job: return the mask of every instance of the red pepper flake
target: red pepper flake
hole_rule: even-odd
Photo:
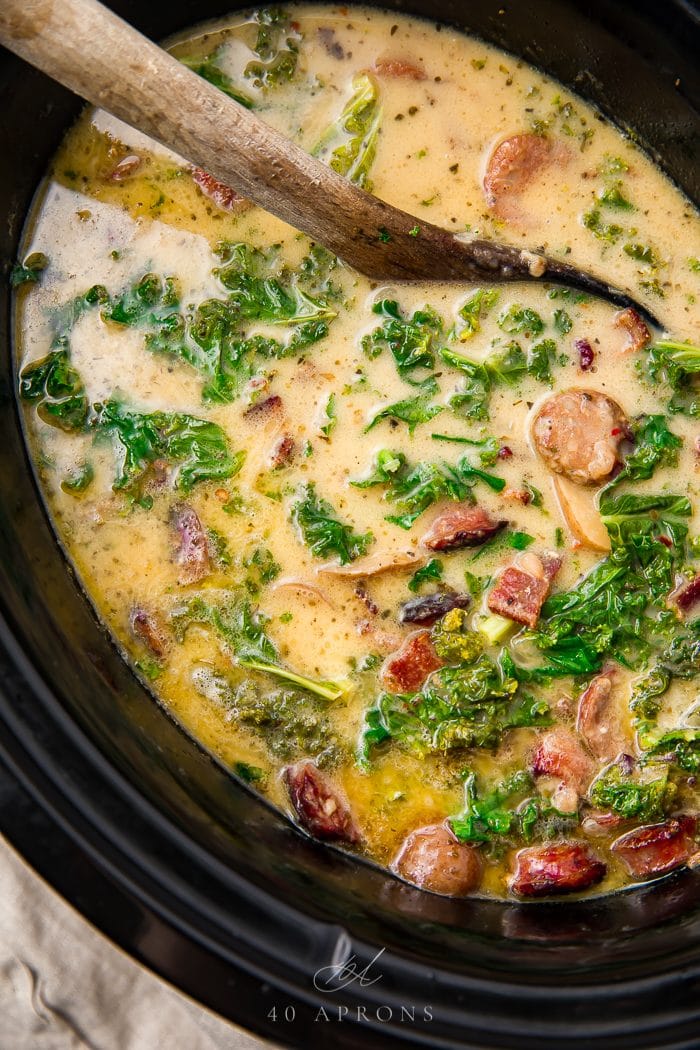
[[[657,541],[665,545],[666,547],[671,548],[674,546],[673,542],[668,536],[660,535],[656,537]]]
[[[622,430],[620,427],[616,427],[611,430],[611,436],[617,436],[624,432]]]
[[[500,447],[497,454],[498,458],[503,460],[511,458],[513,455],[512,449],[508,446],[504,446],[506,445]]]
[[[575,341],[575,347],[579,355],[580,363],[580,367],[582,371],[588,371],[593,365],[595,354],[593,349],[588,340],[581,339]]]

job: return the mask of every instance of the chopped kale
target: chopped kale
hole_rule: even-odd
[[[81,375],[70,365],[69,345],[66,336],[54,341],[53,347],[47,356],[26,366],[20,374],[19,391],[22,400],[34,404],[41,419],[48,424],[69,432],[83,430],[86,424],[88,413],[88,401]]]
[[[250,109],[253,105],[253,100],[236,86],[233,81],[220,67],[219,62],[225,46],[217,48],[214,52],[207,55],[194,57],[186,56],[178,56],[180,61],[194,72],[246,108]]]
[[[481,322],[498,300],[499,293],[492,289],[488,290],[482,288],[474,292],[458,311],[458,322],[455,326],[452,334],[461,341],[465,342],[476,334],[481,328]]]
[[[411,468],[403,454],[382,450],[377,454],[373,470],[367,478],[350,482],[357,488],[368,488],[377,485],[387,485],[385,498],[396,505],[401,512],[386,519],[406,529],[410,528],[421,514],[440,499],[450,499],[457,502],[474,501],[472,490],[477,481],[482,481],[495,491],[501,491],[505,486],[505,480],[474,466],[466,455],[453,466],[443,463],[420,462]]]
[[[639,367],[645,370],[648,378],[656,387],[661,382],[672,390],[672,395],[668,405],[669,412],[682,413],[696,418],[700,416],[700,388],[698,378],[700,374],[700,347],[685,343],[661,339],[648,348],[645,363]]]
[[[257,88],[270,88],[293,79],[297,68],[298,56],[299,34],[292,26],[290,15],[278,7],[257,10],[253,16],[257,29],[257,36],[252,48],[258,56],[258,60],[250,60],[244,70],[244,76],[252,81]]]
[[[498,320],[499,327],[508,334],[522,334],[528,337],[536,337],[541,334],[545,326],[541,317],[533,310],[516,303],[511,305],[507,310],[502,313]]]
[[[385,318],[384,323],[362,339],[362,350],[371,358],[376,358],[385,347],[389,348],[394,358],[399,373],[404,380],[415,385],[422,381],[413,377],[416,370],[426,371],[433,368],[435,361],[435,346],[443,331],[442,321],[438,314],[428,306],[415,312],[410,320],[404,318],[396,300],[382,300],[373,306],[373,312]]]
[[[369,423],[365,428],[365,433],[371,430],[382,420],[394,420],[406,423],[411,435],[417,426],[431,420],[443,410],[443,406],[430,404],[432,393],[421,393],[412,398],[405,399],[394,403],[379,410],[374,414]]]
[[[113,435],[121,449],[119,473],[113,487],[137,501],[144,499],[144,488],[155,461],[162,460],[178,466],[175,487],[182,492],[189,492],[194,485],[202,481],[227,479],[235,475],[242,466],[244,454],[232,455],[224,431],[215,423],[183,413],[168,413],[161,411],[145,414],[129,410],[120,401],[110,400],[95,407],[96,416],[91,423],[98,434]]]
[[[47,256],[40,252],[35,252],[27,256],[24,261],[15,263],[10,272],[10,283],[11,287],[15,288],[25,284],[39,282],[42,274],[49,265],[49,260]]]
[[[673,794],[668,783],[667,770],[654,779],[640,779],[639,770],[628,772],[623,762],[617,762],[610,765],[597,776],[590,789],[589,796],[592,803],[601,810],[610,811],[626,819],[634,819],[644,822],[651,822],[662,819],[667,805]]]
[[[377,82],[368,72],[357,74],[353,81],[353,94],[344,107],[338,119],[326,130],[311,153],[328,162],[332,169],[370,193],[372,186],[369,175],[375,157],[382,115]]]
[[[634,428],[635,449],[626,456],[624,467],[608,485],[606,492],[624,482],[650,479],[658,466],[675,466],[678,461],[678,451],[683,445],[682,439],[670,431],[663,415],[640,416],[635,423]]]
[[[318,496],[312,483],[308,483],[301,490],[300,497],[292,507],[292,520],[314,557],[321,558],[337,555],[341,565],[347,564],[365,552],[373,537],[371,533],[361,534],[353,534],[352,527],[343,523],[337,518],[335,510],[329,503]]]
[[[408,582],[408,589],[414,593],[418,593],[425,582],[432,581],[438,581],[442,579],[443,571],[443,563],[438,559],[432,558],[425,565],[418,569]]]

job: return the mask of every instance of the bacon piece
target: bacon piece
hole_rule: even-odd
[[[381,677],[382,683],[389,692],[398,693],[406,693],[418,691],[430,673],[442,666],[442,662],[435,651],[428,631],[422,631],[409,636],[399,650],[390,656],[382,668]]]
[[[492,537],[509,523],[504,520],[496,520],[484,509],[463,503],[456,508],[445,511],[434,520],[429,530],[422,538],[422,545],[433,551],[449,551],[467,547],[479,546]]]
[[[289,464],[294,457],[295,449],[295,441],[288,433],[280,436],[274,444],[270,454],[269,461],[272,469],[279,469]]]
[[[664,874],[685,863],[695,849],[694,836],[696,828],[696,818],[687,815],[683,815],[658,824],[639,827],[618,838],[610,848],[621,857],[631,875],[637,878],[644,878]]]
[[[477,889],[481,880],[483,868],[481,856],[476,848],[459,843],[449,828],[443,824],[423,827],[412,832],[407,836],[391,865],[392,870],[406,880],[423,889],[446,896],[461,897]]]
[[[552,162],[562,158],[564,153],[561,147],[555,148],[550,139],[531,133],[521,133],[510,136],[499,143],[492,152],[488,161],[483,183],[486,200],[489,207],[506,218],[514,216],[509,215],[509,203],[513,197],[519,197],[543,170],[547,168]]]
[[[111,172],[108,177],[111,181],[118,182],[124,181],[132,176],[141,165],[143,158],[135,154],[129,154],[120,160]]]
[[[208,198],[219,208],[226,211],[240,211],[251,206],[250,201],[241,196],[228,186],[220,181],[200,167],[194,167],[191,171],[192,179],[203,194]]]
[[[553,472],[564,475],[572,481],[583,485],[599,483],[608,478],[621,461],[620,446],[630,433],[629,423],[620,405],[605,394],[594,390],[572,388],[548,398],[538,411],[532,426],[532,436],[537,452]]]
[[[606,864],[587,846],[580,842],[571,841],[550,845],[530,847],[520,851],[516,858],[516,868],[510,883],[510,889],[519,896],[534,897],[557,895],[583,890],[601,881],[607,872]]]
[[[282,398],[278,395],[272,395],[264,399],[256,402],[244,411],[243,416],[251,421],[260,422],[266,421],[270,418],[277,415],[282,411],[283,405]]]
[[[697,604],[700,599],[700,574],[674,594],[674,600],[676,604],[681,611],[686,612]]]
[[[427,75],[423,69],[414,63],[408,60],[395,58],[378,58],[374,64],[374,71],[380,76],[384,76],[388,78],[397,78],[410,79],[416,81],[423,81],[427,79]]]
[[[288,790],[291,803],[303,827],[316,838],[357,843],[360,839],[360,833],[346,800],[327,775],[321,772],[311,760],[303,760],[282,770],[282,778]]]
[[[532,628],[536,626],[540,612],[549,591],[549,580],[535,576],[518,568],[512,566],[505,569],[499,576],[495,585],[488,595],[488,607],[490,611]]]
[[[578,707],[576,728],[595,757],[608,761],[613,760],[627,745],[621,722],[622,713],[613,691],[612,671],[596,676],[580,696]]]
[[[577,339],[574,344],[579,356],[579,366],[582,371],[589,371],[593,365],[595,356],[594,351],[589,341],[585,339]]]
[[[177,504],[171,511],[171,522],[179,535],[179,543],[176,555],[176,562],[181,566],[178,581],[182,585],[188,585],[199,581],[210,573],[210,554],[207,535],[196,512],[187,504]]]
[[[411,599],[404,603],[399,610],[399,622],[427,626],[433,624],[454,608],[465,609],[469,607],[471,603],[470,595],[445,592],[436,593]]]
[[[130,625],[132,633],[139,641],[143,642],[153,655],[160,659],[164,657],[169,647],[170,641],[166,630],[159,616],[143,607],[136,607],[131,611],[130,620]]]
[[[625,330],[628,337],[624,350],[625,353],[641,350],[648,345],[651,340],[651,332],[636,309],[629,307],[616,313],[614,320],[616,326]]]

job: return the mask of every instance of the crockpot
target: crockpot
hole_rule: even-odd
[[[700,873],[684,870],[644,887],[582,902],[528,903],[443,898],[411,888],[371,864],[313,842],[237,780],[181,730],[132,675],[94,615],[54,537],[24,447],[14,390],[10,292],[5,278],[1,289],[0,446],[0,820],[1,828],[43,875],[113,939],[158,973],[217,1012],[256,1032],[288,1045],[557,1048],[697,1047],[700,1015]],[[386,0],[382,6],[462,27],[537,65],[579,93],[631,133],[692,199],[700,201],[700,79],[697,72],[700,14],[690,0]],[[15,257],[31,199],[64,132],[81,108],[79,100],[5,52],[0,55],[0,164],[1,254],[5,275]],[[228,10],[219,0],[121,0],[112,7],[156,40]]]

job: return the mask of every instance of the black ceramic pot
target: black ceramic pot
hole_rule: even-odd
[[[579,904],[454,901],[415,891],[373,867],[312,842],[230,776],[180,730],[141,688],[100,628],[53,538],[24,450],[14,394],[10,302],[5,278],[1,290],[0,403],[0,750],[10,777],[0,780],[0,819],[6,832],[54,884],[127,949],[193,996],[244,1026],[289,1045],[549,1048],[607,1046],[622,1048],[698,1047],[695,1024],[700,1018],[700,877],[685,871],[641,889]],[[637,134],[642,144],[695,201],[700,200],[700,81],[697,74],[700,16],[690,0],[528,0],[388,0],[385,5],[465,27],[544,68]],[[4,52],[0,56],[0,250],[5,274],[15,257],[24,217],[50,157],[81,103]],[[227,9],[220,2],[120,0],[112,6],[151,37],[161,38]],[[349,963],[340,979],[327,968]]]

